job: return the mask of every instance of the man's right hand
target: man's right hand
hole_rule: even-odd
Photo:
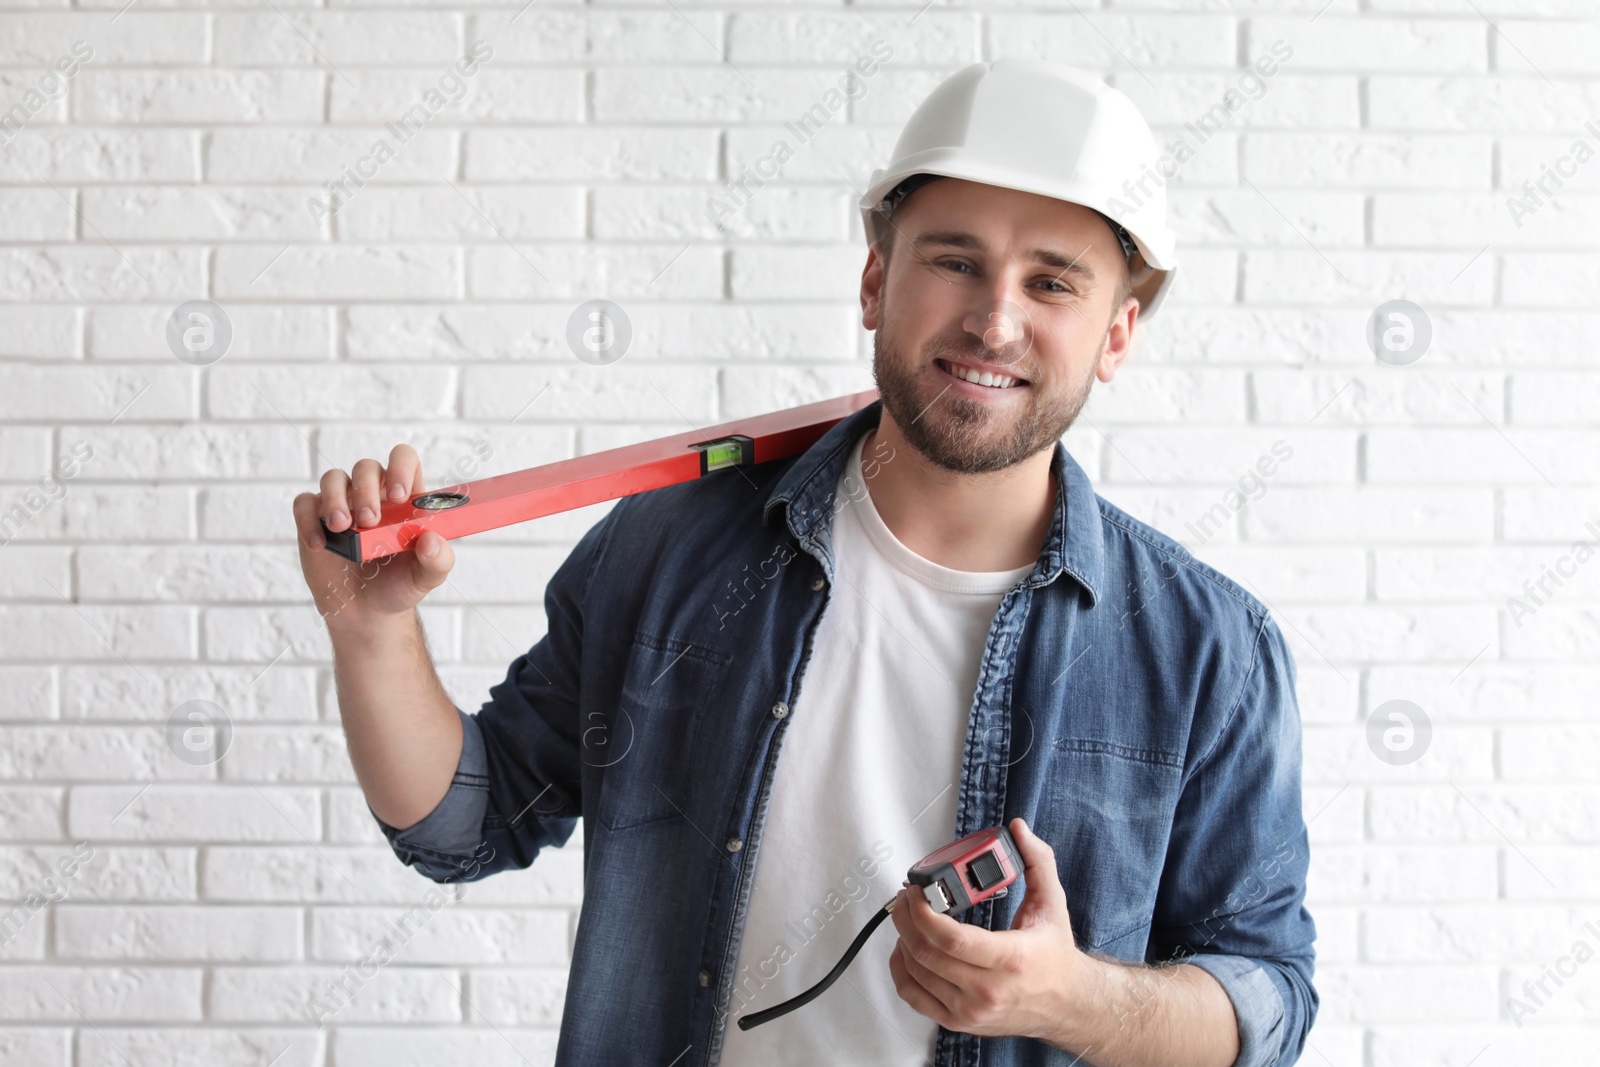
[[[334,533],[377,525],[381,502],[397,502],[425,490],[420,461],[413,447],[401,443],[392,450],[387,468],[372,458],[358,460],[351,473],[331,468],[322,475],[319,493],[300,493],[293,502],[303,573],[319,613],[329,625],[379,625],[398,616],[407,616],[430,591],[445,581],[455,560],[450,541],[433,531],[425,531],[408,550],[386,558],[356,564],[326,550],[321,521]]]
[[[437,678],[414,607],[447,577],[455,559],[448,540],[429,529],[406,552],[357,564],[326,550],[321,521],[334,533],[378,523],[381,501],[398,502],[425,489],[417,452],[403,443],[392,450],[387,468],[374,459],[358,460],[350,474],[332,468],[322,475],[319,493],[300,493],[293,503],[303,573],[333,644],[335,687],[352,766],[373,814],[389,825],[405,830],[428,814],[448,791],[462,751],[463,731],[456,709]]]

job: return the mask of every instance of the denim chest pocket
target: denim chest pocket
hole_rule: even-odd
[[[1050,757],[1049,810],[1040,814],[1041,831],[1054,845],[1081,948],[1134,959],[1142,957],[1162,873],[1183,776],[1183,757],[1159,750],[1137,748],[1098,739],[1057,738]]]
[[[638,631],[623,669],[617,710],[610,723],[600,724],[601,736],[592,727],[585,732],[583,759],[591,765],[603,768],[604,783],[598,816],[603,826],[617,830],[690,815],[689,788],[695,778],[696,760],[706,758],[700,743],[700,732],[733,656],[689,641]]]

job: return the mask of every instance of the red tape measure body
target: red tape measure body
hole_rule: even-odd
[[[908,873],[908,883],[920,887],[934,911],[956,916],[983,901],[1001,894],[1022,875],[1024,867],[1011,836],[1005,827],[992,827],[970,834],[935,851],[913,866]]]

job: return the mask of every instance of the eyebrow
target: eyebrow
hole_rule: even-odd
[[[967,249],[979,252],[988,252],[988,247],[982,239],[968,232],[955,230],[937,230],[924,233],[913,239],[913,245],[932,244]],[[1064,272],[1072,272],[1091,282],[1096,278],[1095,272],[1082,259],[1083,252],[1075,257],[1069,257],[1054,249],[1044,248],[1033,248],[1028,253],[1035,261],[1059,268]]]

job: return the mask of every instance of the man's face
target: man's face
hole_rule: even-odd
[[[894,244],[886,277],[876,249],[869,257],[862,284],[863,326],[874,331],[874,375],[887,412],[910,445],[939,467],[973,475],[1008,468],[1055,444],[1080,411],[1095,377],[1109,382],[1128,350],[1137,304],[1114,305],[1124,269],[1121,249],[1107,224],[1090,209],[1041,196],[944,177],[918,188],[896,209]],[[986,373],[991,384],[974,384],[963,376]]]

